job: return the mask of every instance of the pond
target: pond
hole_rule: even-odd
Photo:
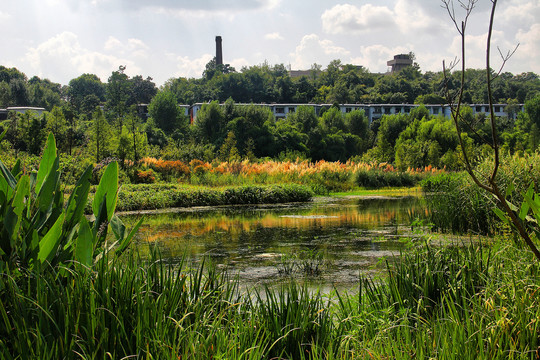
[[[290,277],[327,287],[348,288],[358,282],[359,272],[370,273],[384,267],[384,259],[400,252],[405,246],[403,239],[411,236],[411,223],[416,215],[422,212],[421,200],[413,195],[408,197],[316,198],[313,202],[297,204],[178,209],[144,214],[145,220],[137,235],[136,244],[143,254],[151,246],[158,246],[163,258],[178,262],[183,257],[194,264],[205,258],[239,276],[241,284],[248,285],[281,281]],[[127,223],[133,223],[140,218],[140,214],[123,214],[123,220]]]

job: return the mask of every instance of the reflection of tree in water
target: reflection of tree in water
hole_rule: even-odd
[[[331,202],[271,208],[267,207],[237,207],[200,211],[192,211],[173,214],[149,215],[148,220],[141,228],[141,239],[158,244],[164,257],[181,257],[185,255],[193,261],[199,261],[206,256],[216,263],[229,265],[235,268],[249,268],[253,269],[275,267],[282,254],[299,254],[306,251],[324,254],[324,260],[336,263],[334,271],[342,271],[344,266],[365,266],[366,262],[375,263],[377,258],[391,251],[395,252],[403,246],[396,238],[399,234],[399,225],[409,225],[407,212],[419,204],[413,199],[403,199],[335,200]]]

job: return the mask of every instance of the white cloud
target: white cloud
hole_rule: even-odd
[[[394,54],[409,53],[411,46],[406,44],[402,46],[392,47],[388,47],[381,45],[374,45],[359,48],[362,55],[356,57],[352,57],[349,62],[356,65],[361,65],[373,72],[387,72],[387,61],[393,59]]]
[[[294,53],[290,54],[293,59],[291,66],[296,69],[308,69],[313,63],[326,64],[335,59],[341,59],[349,56],[350,52],[344,48],[334,45],[332,41],[328,40],[321,40],[317,34],[311,34],[303,37],[300,43],[296,48]]]
[[[118,48],[122,47],[122,45],[121,41],[116,38],[112,36],[109,36],[109,37],[105,44],[104,48],[109,51],[111,50],[115,50]]]
[[[119,65],[123,65],[127,66],[126,74],[134,75],[138,73],[142,70],[130,59],[93,51],[82,47],[76,35],[70,32],[64,32],[47,40],[36,47],[29,49],[23,61],[29,64],[34,73],[41,77],[45,77],[66,83],[71,79],[76,77],[84,73],[93,73],[97,75],[104,81],[110,76],[111,72],[117,69]]]
[[[502,2],[502,8],[499,16],[496,15],[496,20],[500,17],[503,22],[507,25],[514,26],[529,26],[537,23],[540,18],[540,3],[536,0],[515,0],[507,2]]]
[[[177,64],[177,69],[178,69],[174,75],[177,77],[196,78],[200,78],[205,68],[206,64],[214,58],[214,56],[209,54],[205,54],[200,57],[195,59],[192,59],[187,56],[176,56],[175,60]]]
[[[5,21],[9,20],[11,17],[12,16],[8,13],[0,11],[0,21],[4,22]]]
[[[347,4],[337,5],[323,13],[321,17],[324,31],[331,34],[344,34],[352,32],[356,33],[368,31],[379,28],[385,28],[394,26],[395,22],[393,18],[393,12],[386,7],[367,4],[359,8],[356,6]]]
[[[109,37],[105,44],[104,49],[108,51],[114,51],[122,55],[126,54],[130,54],[132,56],[136,56],[147,57],[147,51],[149,48],[144,42],[138,39],[131,38],[126,41],[128,42],[123,42],[113,36],[109,36]]]
[[[514,62],[527,65],[524,67],[530,69],[530,71],[540,74],[540,63],[538,60],[540,57],[540,24],[535,24],[528,30],[520,30],[516,36],[516,38],[520,45],[513,58],[510,59],[508,67],[513,68]]]
[[[446,25],[442,25],[440,21],[429,14],[425,10],[422,6],[416,6],[412,5],[410,0],[398,0],[394,8],[393,15],[394,20],[399,26],[401,31],[405,33],[411,32],[426,33],[433,35],[433,31],[437,32]]]
[[[270,40],[284,40],[283,36],[281,36],[279,32],[272,32],[274,33],[269,33],[265,35],[265,39]]]

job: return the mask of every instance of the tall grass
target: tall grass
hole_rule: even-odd
[[[459,173],[455,174],[445,174],[427,178],[421,183],[428,211],[429,221],[434,224],[437,229],[444,231],[458,233],[465,233],[470,232],[478,234],[492,234],[496,228],[497,223],[495,214],[492,209],[495,205],[493,199],[489,197],[486,192],[478,187],[470,178],[468,174],[464,173]]]
[[[377,279],[361,278],[358,293],[336,295],[329,298],[294,282],[279,286],[252,290],[247,294],[240,290],[238,280],[208,263],[193,268],[185,262],[167,263],[154,251],[149,259],[143,260],[132,254],[125,254],[124,260],[102,261],[91,271],[82,267],[58,268],[39,277],[31,272],[26,276],[0,275],[0,359],[116,359],[127,358],[158,359],[264,358],[285,359],[392,359],[429,358],[452,359],[537,359],[540,355],[540,268],[528,252],[498,243],[490,250],[479,245],[441,247],[419,246],[389,262],[386,274]],[[61,277],[56,276],[57,271],[69,271]]]
[[[439,230],[463,233],[469,232],[481,234],[493,234],[500,226],[499,220],[493,209],[496,205],[494,197],[478,187],[466,173],[453,173],[449,174],[442,174],[426,178],[421,183],[429,212],[430,220]],[[523,195],[531,184],[537,193],[540,188],[540,154],[537,153],[520,157],[507,155],[502,157],[496,180],[499,187],[506,196],[508,201],[518,207],[523,201]],[[481,178],[487,178],[492,168],[493,159],[487,158],[477,166],[476,171]]]

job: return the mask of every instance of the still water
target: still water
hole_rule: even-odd
[[[403,238],[411,236],[410,223],[422,207],[419,197],[408,197],[330,198],[316,198],[313,202],[298,204],[181,209],[145,214],[145,220],[137,235],[136,243],[142,253],[151,246],[158,246],[163,257],[173,261],[186,257],[191,262],[198,263],[205,257],[239,277],[244,285],[277,282],[292,276],[298,280],[316,283],[325,287],[353,287],[361,273],[369,273],[381,268],[381,260],[398,253],[405,246]],[[123,215],[124,222],[131,223],[137,220],[141,214]]]

